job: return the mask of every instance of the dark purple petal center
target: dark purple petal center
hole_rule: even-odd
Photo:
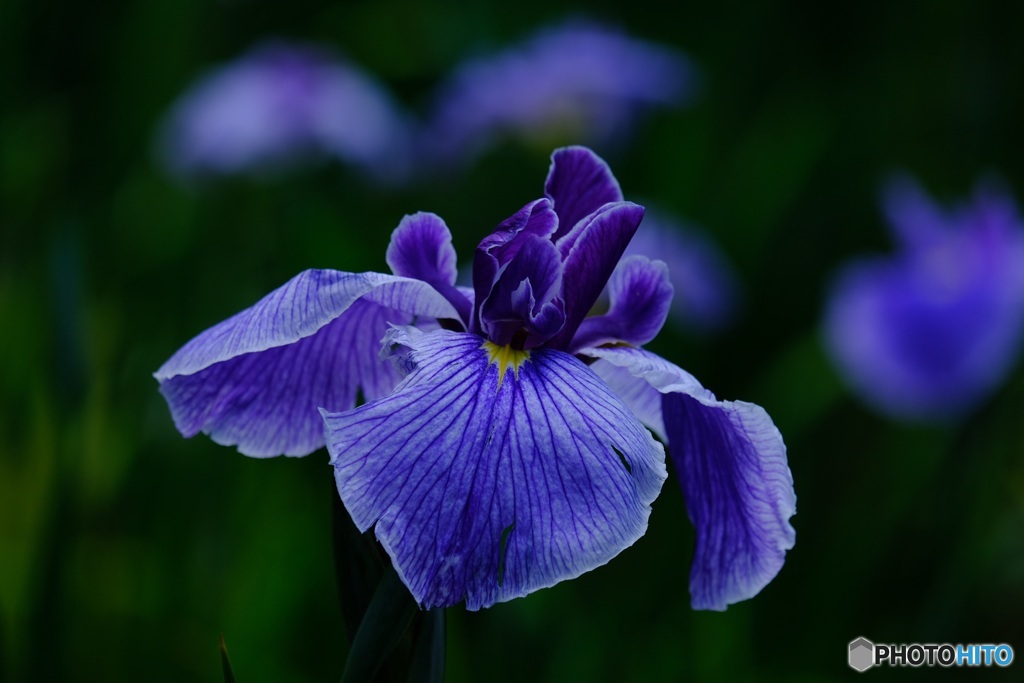
[[[562,281],[562,263],[556,248],[548,239],[524,232],[517,236],[515,254],[509,261],[501,266],[486,297],[480,307],[481,330],[489,340],[501,346],[510,345],[520,349],[537,348],[562,329],[565,321],[565,307],[561,297]]]
[[[589,150],[575,146],[555,151],[546,187],[547,197],[531,202],[501,224],[477,246],[473,268],[475,304],[469,330],[498,345],[524,350],[541,346],[563,350],[568,349],[579,326],[599,296],[643,217],[643,208],[622,200],[618,185],[606,164]]]
[[[502,346],[515,343],[518,348],[530,348],[538,346],[559,331],[564,321],[564,307],[558,298],[561,288],[561,259],[550,238],[557,228],[558,219],[549,200],[545,198],[530,203],[498,226],[493,233],[482,240],[475,253],[473,272],[476,305],[471,330]]]

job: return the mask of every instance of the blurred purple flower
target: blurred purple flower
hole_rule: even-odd
[[[542,30],[521,44],[500,53],[466,61],[439,87],[422,150],[431,163],[451,164],[468,163],[504,134],[529,139],[545,146],[573,141],[609,145],[630,133],[640,111],[657,106],[680,106],[688,101],[695,90],[696,72],[689,59],[678,50],[632,38],[616,29],[580,20]]]
[[[184,180],[215,175],[262,174],[325,158],[336,158],[372,174],[380,182],[394,182],[407,173],[411,138],[409,125],[384,88],[363,72],[316,46],[267,42],[233,62],[215,69],[192,86],[173,106],[160,131],[157,148],[160,159],[172,174]]]
[[[625,255],[641,255],[662,260],[668,265],[670,278],[674,291],[669,319],[678,330],[685,333],[710,334],[720,331],[734,320],[740,301],[740,285],[735,269],[720,248],[705,234],[695,227],[682,224],[664,214],[649,209],[644,220],[626,250]]]
[[[689,583],[694,608],[719,610],[757,594],[780,570],[796,536],[788,520],[795,512],[795,495],[782,437],[763,408],[749,403],[719,400],[686,371],[642,348],[662,328],[673,292],[664,263],[637,256],[619,259],[643,217],[643,208],[626,200],[606,163],[584,147],[555,150],[542,197],[525,205],[480,242],[473,259],[473,288],[456,287],[456,256],[446,224],[434,213],[406,216],[393,233],[386,260],[394,274],[306,270],[250,308],[199,334],[155,373],[179,430],[188,437],[201,432],[250,456],[303,455],[327,445],[342,502],[361,532],[373,528],[406,586],[424,608],[465,603],[470,610],[518,597],[601,566],[644,534],[653,502],[667,476],[664,447],[651,434],[668,444],[697,539]],[[607,313],[587,316],[606,283],[611,294]],[[356,408],[358,392],[368,401]]]
[[[1024,331],[1024,230],[1012,199],[992,185],[979,185],[970,204],[944,212],[910,179],[902,176],[887,185],[882,206],[901,248],[895,255],[857,261],[847,266],[834,283],[826,317],[826,340],[830,352],[849,385],[877,410],[894,417],[924,420],[954,416],[969,411],[999,385],[1018,356]]]

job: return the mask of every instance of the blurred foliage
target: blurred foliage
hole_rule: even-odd
[[[505,44],[567,13],[545,4],[372,1],[159,0],[81,4],[4,0],[0,9],[0,442],[0,676],[7,680],[220,681],[219,634],[230,643],[234,673],[245,682],[339,680],[348,647],[335,593],[330,529],[333,480],[323,451],[304,459],[248,459],[205,440],[179,437],[150,375],[178,346],[308,267],[379,271],[390,231],[405,213],[427,209],[445,217],[464,257],[491,227],[541,192],[549,150],[502,144],[468,173],[396,192],[375,189],[344,167],[328,165],[269,182],[226,181],[193,192],[174,186],[153,162],[151,134],[167,106],[197,75],[266,37],[281,36],[330,44],[390,85],[407,106],[423,112],[432,86],[463,56]],[[860,634],[878,642],[1008,642],[1024,654],[1024,371],[1020,368],[975,416],[962,424],[903,426],[870,414],[845,393],[819,347],[821,293],[835,267],[851,255],[890,248],[875,201],[879,182],[891,169],[909,169],[942,199],[964,196],[980,173],[997,171],[1020,196],[1024,191],[1023,4],[963,1],[842,4],[778,2],[666,5],[603,3],[585,10],[642,38],[678,45],[705,73],[705,91],[689,110],[659,113],[609,159],[628,196],[644,196],[706,227],[738,264],[747,291],[744,319],[716,340],[661,336],[652,347],[694,373],[721,397],[757,401],[773,414],[787,441],[798,494],[797,543],[779,577],[755,599],[720,614],[690,611],[686,585],[694,536],[672,479],[655,505],[648,535],[606,567],[528,597],[478,613],[448,610],[448,681],[679,680],[836,680],[848,676],[846,644]],[[925,669],[872,672],[881,679],[919,680],[939,674]]]

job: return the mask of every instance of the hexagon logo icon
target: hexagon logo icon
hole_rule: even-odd
[[[862,672],[870,668],[874,665],[874,644],[861,636],[849,643],[849,649],[848,660],[849,666],[859,672]]]

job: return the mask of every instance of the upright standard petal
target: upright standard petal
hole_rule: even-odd
[[[450,232],[443,220],[435,214],[426,212],[419,212],[415,214],[405,216],[393,232],[386,254],[386,260],[393,273],[399,276],[422,280],[431,284],[439,283],[454,285],[457,277],[457,259]]]
[[[641,255],[667,263],[674,294],[667,319],[682,333],[689,335],[704,335],[719,332],[735,321],[742,304],[742,287],[737,271],[721,248],[703,231],[648,206],[643,222],[626,249],[624,256]]]
[[[480,326],[486,337],[500,347],[515,342],[518,349],[530,349],[541,345],[560,330],[565,321],[564,304],[557,296],[562,288],[562,263],[556,248],[549,240],[526,233],[519,241],[523,243],[513,258],[502,269],[480,309]]]
[[[250,308],[209,329],[186,344],[154,374],[178,428],[187,437],[203,432],[222,445],[237,445],[240,452],[250,456],[306,455],[324,444],[318,407],[342,410],[353,407],[359,390],[369,399],[387,394],[399,380],[391,365],[379,360],[379,343],[389,323],[408,323],[416,316],[451,319],[458,315],[449,302],[423,281],[373,273],[355,274],[326,270],[309,270],[300,274]]]
[[[582,219],[608,203],[621,202],[624,198],[620,187],[606,162],[589,149],[580,145],[557,149],[552,155],[549,173],[545,185],[545,194],[552,201],[559,220],[559,227],[552,239],[557,240],[567,233]]]
[[[433,213],[420,212],[404,217],[393,233],[386,254],[386,261],[395,275],[421,280],[431,285],[457,308],[463,325],[468,324],[471,310],[470,300],[455,287],[457,275],[457,258],[449,229],[440,217]]]
[[[663,261],[652,261],[642,256],[633,256],[622,259],[612,275],[607,286],[610,302],[608,312],[602,315],[585,318],[574,337],[570,351],[609,343],[622,342],[635,345],[642,345],[654,339],[666,320],[673,296],[673,288],[669,280],[668,268]]]
[[[645,531],[651,505],[666,477],[663,449],[610,390],[584,364],[571,355],[546,349],[523,353],[491,344],[472,334],[404,328],[393,333],[388,342],[404,351],[403,361],[412,371],[391,395],[344,413],[325,413],[326,437],[342,500],[360,530],[372,527],[417,601],[425,607],[453,605],[463,600],[473,610],[523,595],[600,566],[638,539]]]
[[[566,319],[565,325],[549,344],[553,348],[567,348],[581,323],[597,300],[613,272],[630,240],[640,224],[644,214],[644,208],[629,201],[606,205],[588,218],[556,244],[564,258],[563,281],[563,299],[565,303]]]
[[[724,610],[728,605],[754,596],[777,575],[785,560],[786,551],[794,546],[795,532],[788,520],[795,512],[796,498],[782,438],[764,409],[752,403],[720,401],[683,370],[646,350],[627,347],[588,349],[580,353],[599,360],[591,366],[597,375],[608,378],[651,427],[663,428],[686,501],[688,512],[698,534],[690,578],[691,602],[695,609]],[[650,390],[662,393],[660,417],[653,410]],[[631,383],[621,372],[626,369],[635,379]],[[650,388],[636,386],[642,381]]]
[[[482,334],[480,307],[494,287],[503,268],[511,262],[531,237],[547,238],[557,229],[558,221],[550,200],[543,198],[529,203],[500,224],[492,233],[483,239],[477,247],[474,255],[472,276],[475,295],[475,308],[469,331]]]

